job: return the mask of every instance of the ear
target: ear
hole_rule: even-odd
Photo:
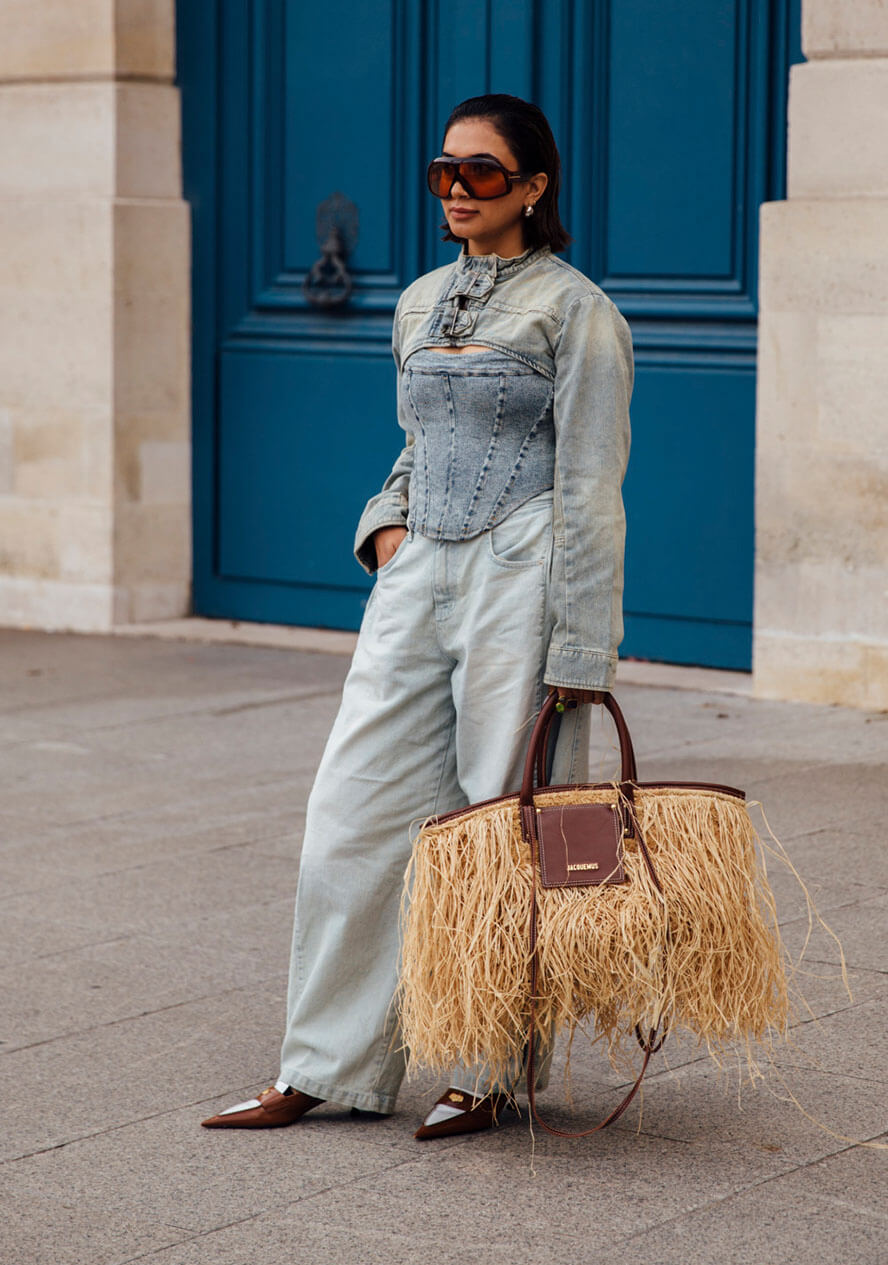
[[[535,202],[541,197],[549,182],[548,175],[544,172],[540,172],[533,176],[528,182],[528,190],[532,195]]]

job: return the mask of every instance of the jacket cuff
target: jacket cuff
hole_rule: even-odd
[[[365,509],[359,521],[354,542],[354,555],[361,566],[369,574],[373,574],[377,569],[375,549],[372,542],[372,537],[376,531],[383,527],[406,526],[408,507],[407,498],[398,492],[380,494],[371,501]]]
[[[550,647],[547,656],[544,678],[544,684],[576,689],[612,691],[615,682],[618,656],[599,651],[567,646]]]

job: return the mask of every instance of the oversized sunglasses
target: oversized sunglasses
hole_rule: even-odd
[[[427,173],[428,188],[435,197],[444,198],[449,197],[454,184],[458,181],[470,197],[479,200],[488,200],[508,195],[514,182],[530,179],[532,173],[511,172],[495,158],[484,156],[476,156],[464,159],[436,158],[429,165]]]

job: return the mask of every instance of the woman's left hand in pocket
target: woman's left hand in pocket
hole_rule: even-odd
[[[405,528],[398,526],[392,526],[378,529],[374,534],[373,541],[377,562],[377,569],[381,568],[392,559],[408,533]]]

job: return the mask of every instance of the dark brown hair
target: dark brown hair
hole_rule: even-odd
[[[533,216],[522,219],[525,248],[535,248],[548,244],[554,252],[563,251],[573,240],[562,224],[558,208],[561,167],[560,158],[551,128],[542,110],[532,103],[508,94],[488,94],[466,99],[453,109],[444,127],[444,141],[452,124],[469,119],[486,119],[493,125],[514,154],[521,172],[545,172],[549,178],[546,189],[536,203]],[[466,240],[453,234],[445,220],[438,226],[444,230],[442,239],[462,243]]]

